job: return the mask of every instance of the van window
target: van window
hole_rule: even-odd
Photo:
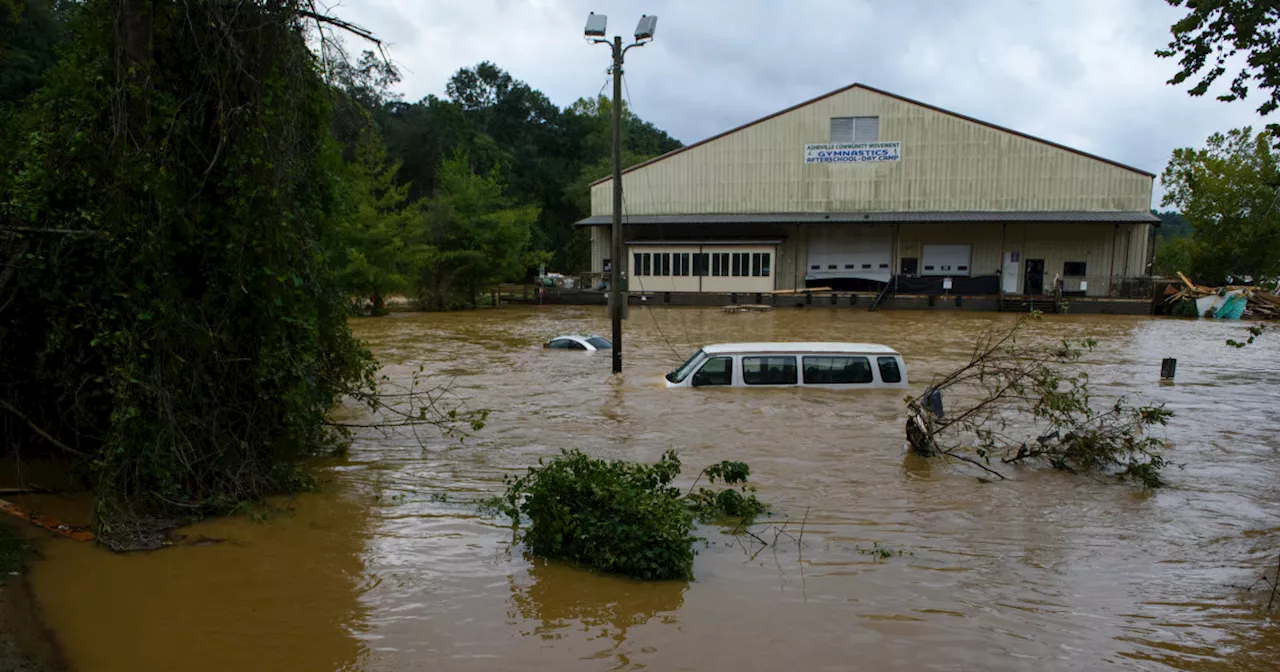
[[[806,384],[860,384],[873,382],[871,365],[868,357],[854,356],[805,356],[804,361],[804,377]]]
[[[732,357],[715,357],[707,360],[700,370],[695,374],[692,382],[693,386],[732,385]]]
[[[678,368],[668,373],[666,379],[673,383],[679,383],[686,379],[693,370],[696,365],[704,355],[703,350],[698,350]]]
[[[797,383],[797,370],[795,356],[757,356],[743,358],[743,381],[750,385],[789,385]]]
[[[895,357],[878,357],[877,362],[879,367],[881,380],[885,383],[898,383],[902,381],[901,370]]]

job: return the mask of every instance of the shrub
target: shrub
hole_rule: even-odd
[[[693,517],[679,490],[669,485],[681,468],[674,451],[668,451],[656,465],[594,459],[575,449],[536,467],[530,467],[525,477],[506,477],[506,510],[518,530],[522,514],[531,522],[519,537],[534,555],[580,563],[605,571],[643,579],[692,579],[693,543]]]
[[[746,463],[725,461],[710,466],[700,472],[693,486],[705,475],[709,481],[739,486],[718,490],[703,488],[684,494],[670,484],[682,468],[675,451],[667,451],[656,465],[594,459],[575,449],[530,469],[525,476],[504,478],[507,490],[499,509],[511,516],[518,540],[524,542],[533,555],[579,563],[604,571],[645,579],[692,579],[694,517],[704,521],[739,518],[745,525],[769,509],[754,496],[754,489],[744,485],[751,471]],[[521,517],[529,518],[529,526],[520,532]]]

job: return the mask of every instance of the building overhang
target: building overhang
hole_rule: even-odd
[[[627,226],[704,225],[727,224],[882,224],[905,223],[1066,223],[1070,224],[1091,223],[1159,223],[1159,218],[1148,211],[1025,211],[953,212],[942,211],[938,212],[818,212],[664,215],[624,215],[622,223]],[[612,223],[611,215],[591,216],[576,222],[575,226],[606,226]]]
[[[781,245],[785,238],[751,239],[689,239],[669,238],[667,239],[637,239],[624,242],[629,246],[756,246]]]

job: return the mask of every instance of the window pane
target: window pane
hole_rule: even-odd
[[[1072,262],[1064,262],[1064,267],[1063,276],[1086,276],[1086,262]]]
[[[852,141],[860,143],[865,142],[874,142],[878,141],[878,117],[855,117],[854,122],[853,137]]]
[[[662,253],[657,256],[661,263],[661,267],[657,275],[667,276],[671,274],[670,259],[670,253]]]
[[[709,253],[693,253],[693,275],[698,276],[707,276],[709,273]]]
[[[730,276],[730,257],[729,253],[719,253],[717,256],[719,257],[723,276]]]
[[[881,380],[885,383],[899,383],[902,379],[901,372],[896,359],[893,357],[878,357],[877,362],[879,367]]]
[[[586,339],[590,344],[598,349],[611,349],[611,343],[607,340],[601,337],[593,336]]]
[[[761,276],[767,277],[770,276],[770,271],[771,253],[762,253],[762,269]]]
[[[567,339],[556,339],[551,341],[548,345],[549,348],[554,349],[568,349],[571,342]]]
[[[806,384],[852,384],[871,383],[873,379],[870,361],[867,357],[845,356],[805,356],[804,361],[804,379]]]
[[[743,357],[743,380],[746,384],[757,385],[780,385],[797,384],[797,370],[795,356],[770,356],[768,357]]]
[[[850,117],[834,117],[830,119],[830,142],[835,143],[846,143],[854,141],[854,118]]]
[[[633,258],[632,275],[638,275],[640,274],[642,262],[641,261],[641,253],[634,253]]]
[[[651,275],[651,253],[644,253],[642,256],[642,270],[640,274],[646,276]]]
[[[568,341],[567,349],[574,350],[587,350],[586,346],[576,341]]]
[[[742,253],[734,253],[732,256],[732,276],[742,276]]]
[[[752,253],[752,271],[751,275],[758,277],[761,275],[761,253]]]
[[[694,386],[721,385],[732,385],[732,358],[726,357],[710,358],[695,375],[692,382]]]
[[[711,256],[712,266],[712,276],[719,276],[723,275],[722,268],[720,262],[720,254],[714,254]]]
[[[689,276],[691,272],[690,269],[690,253],[682,253],[680,256],[680,272],[677,274],[684,276]]]

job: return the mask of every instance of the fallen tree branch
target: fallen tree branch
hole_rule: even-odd
[[[81,458],[88,458],[87,454],[81,451],[71,447],[60,441],[41,428],[37,425],[18,409],[4,400],[0,398],[0,407],[24,422],[32,431],[60,449]]]

